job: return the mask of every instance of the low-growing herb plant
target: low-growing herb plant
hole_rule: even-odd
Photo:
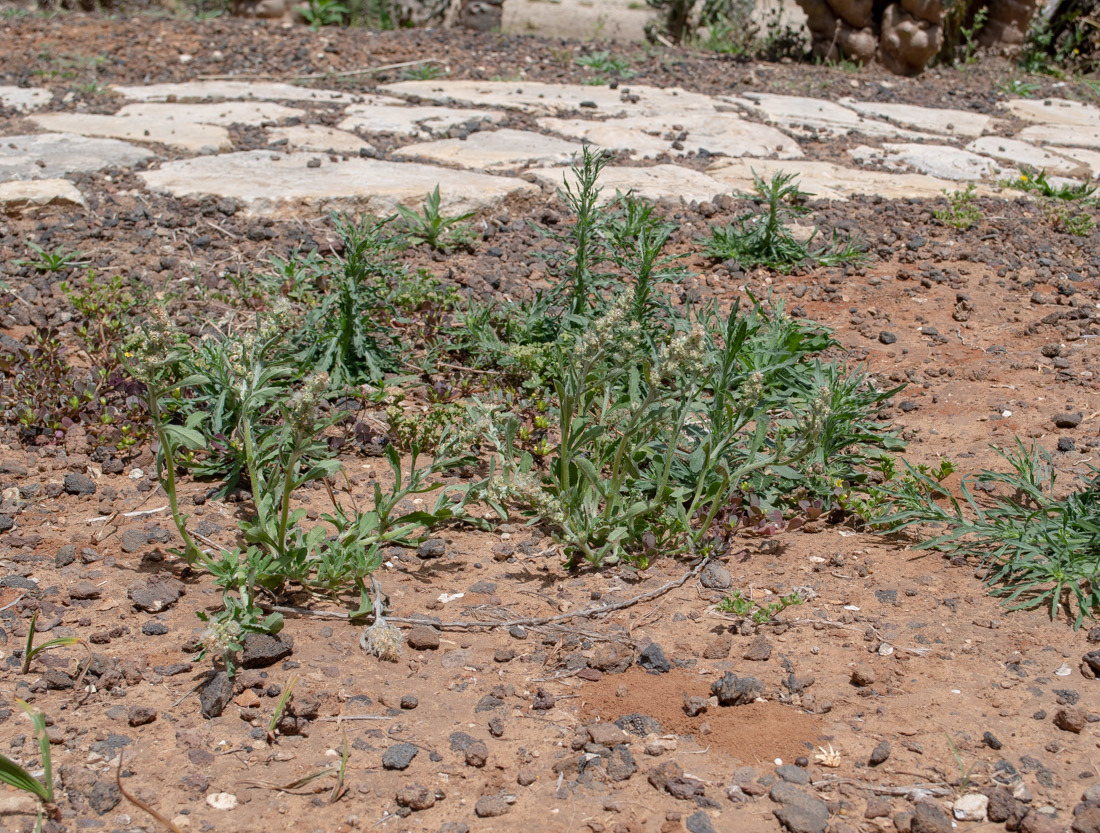
[[[25,245],[37,255],[37,259],[23,259],[14,261],[17,265],[30,267],[39,272],[48,273],[56,273],[80,266],[87,265],[86,261],[81,260],[85,255],[79,251],[67,252],[60,246],[52,250],[48,250],[32,241],[27,241]]]
[[[946,494],[935,477],[906,464],[903,479],[881,488],[888,501],[885,514],[875,520],[884,531],[898,531],[934,523],[938,530],[914,545],[919,549],[933,549],[973,559],[984,567],[991,592],[1004,598],[1011,610],[1047,607],[1052,620],[1062,609],[1077,629],[1100,605],[1100,473],[1093,469],[1081,489],[1059,498],[1055,493],[1056,473],[1049,454],[1038,447],[1026,448],[1018,439],[1013,450],[993,449],[1009,464],[1011,472],[981,471],[976,482],[1007,487],[1010,494],[980,501],[969,488],[974,479],[964,476],[959,485],[962,499]]]
[[[971,182],[964,190],[951,192],[943,191],[949,203],[947,207],[933,210],[933,216],[945,224],[962,231],[968,230],[978,224],[983,216],[981,208],[976,203],[976,187]]]
[[[809,240],[804,243],[792,236],[785,224],[795,217],[807,213],[797,202],[811,195],[801,191],[795,182],[796,175],[778,171],[768,183],[754,173],[755,192],[765,204],[763,213],[747,213],[730,225],[713,227],[709,238],[701,240],[706,255],[717,260],[737,260],[743,268],[762,266],[783,272],[804,264],[827,266],[860,263],[866,258],[860,247],[850,239],[842,239],[835,231],[830,242],[815,249],[811,247],[818,230],[814,230]]]
[[[29,717],[33,726],[43,770],[42,779],[37,778],[21,765],[0,753],[0,782],[36,797],[40,803],[39,813],[36,830],[42,830],[43,814],[53,816],[57,813],[54,804],[54,787],[51,752],[45,717],[41,712],[33,709],[23,699],[15,698],[17,704]]]
[[[35,610],[28,625],[28,633],[24,648],[22,671],[23,675],[29,673],[31,664],[36,656],[54,648],[78,644],[83,644],[83,640],[78,637],[59,637],[48,640],[36,646],[34,640],[36,633],[36,627],[39,611]]]
[[[1002,186],[1035,193],[1045,198],[1069,201],[1082,201],[1092,199],[1097,194],[1097,185],[1087,181],[1082,183],[1073,183],[1069,182],[1055,183],[1051,182],[1046,171],[1021,166],[1021,174],[1015,179],[1001,181]]]
[[[473,216],[473,212],[451,217],[443,215],[440,208],[441,197],[438,184],[433,191],[427,195],[419,213],[405,206],[397,206],[406,239],[412,245],[426,244],[434,249],[444,250],[465,246],[473,240],[468,226],[464,224],[466,220]]]
[[[725,613],[731,613],[737,616],[750,618],[754,624],[761,625],[771,621],[776,615],[789,607],[802,604],[805,599],[797,592],[777,597],[776,601],[764,604],[760,604],[750,597],[744,597],[739,589],[735,591],[717,603],[716,610]]]

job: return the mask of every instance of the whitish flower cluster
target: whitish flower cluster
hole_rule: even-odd
[[[742,407],[751,408],[755,406],[760,400],[763,395],[764,389],[764,376],[760,371],[755,371],[749,375],[741,389],[741,393]]]
[[[232,619],[220,622],[214,622],[205,630],[202,636],[203,645],[208,653],[217,657],[225,656],[234,650],[239,641],[242,631],[240,624]]]
[[[621,355],[629,355],[637,350],[642,340],[642,331],[638,322],[630,319],[628,315],[631,301],[630,295],[624,293],[615,300],[604,315],[594,321],[577,343],[577,352],[581,355],[590,356],[597,353],[609,345],[614,345]]]
[[[125,348],[125,356],[136,376],[142,379],[147,379],[168,360],[170,352],[175,342],[175,332],[167,312],[160,306],[151,309],[150,317],[138,332],[134,333],[128,341]]]
[[[396,662],[400,654],[403,638],[399,629],[379,617],[378,621],[365,631],[361,639],[362,647],[380,659],[385,661]]]
[[[670,342],[659,349],[657,365],[650,373],[650,383],[656,385],[665,379],[688,378],[698,378],[706,372],[706,350],[702,331],[696,328],[691,331],[676,334]]]
[[[529,509],[550,523],[564,529],[566,523],[565,513],[559,501],[545,491],[538,476],[527,473],[514,473],[507,481],[497,478],[490,481],[487,488],[487,497],[496,503],[520,506]]]
[[[324,372],[310,375],[301,388],[292,395],[288,401],[287,408],[287,420],[296,434],[303,435],[313,432],[317,418],[319,401],[329,384],[329,375]]]
[[[285,337],[292,327],[294,322],[290,302],[284,297],[280,296],[273,305],[272,309],[261,318],[258,329],[258,340],[262,343]]]
[[[832,413],[832,393],[828,387],[821,387],[812,401],[803,421],[802,430],[805,436],[813,438],[819,437]]]

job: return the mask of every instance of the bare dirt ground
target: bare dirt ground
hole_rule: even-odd
[[[759,629],[713,610],[724,593],[692,579],[660,596],[598,619],[577,618],[537,627],[432,629],[410,643],[397,663],[383,663],[359,649],[360,628],[339,619],[288,618],[289,656],[260,657],[237,678],[233,701],[219,718],[203,719],[197,690],[208,666],[190,663],[200,610],[218,607],[214,586],[164,554],[175,540],[145,445],[113,452],[80,432],[35,441],[8,424],[0,448],[0,486],[20,493],[0,506],[0,750],[33,762],[36,743],[13,698],[22,697],[49,716],[54,765],[63,787],[53,831],[156,829],[154,821],[116,792],[114,764],[121,753],[124,788],[188,831],[662,831],[775,831],[783,824],[796,831],[950,830],[950,821],[913,813],[921,796],[948,802],[972,788],[992,796],[988,822],[958,821],[959,828],[1096,831],[1096,805],[1078,803],[1098,782],[1100,696],[1081,659],[1100,633],[1034,612],[1005,613],[969,564],[910,548],[911,542],[825,525],[740,542],[743,549],[724,563],[730,585],[758,598],[808,586],[814,597]],[[948,456],[965,472],[1004,466],[989,446],[1033,439],[1051,452],[1067,486],[1095,460],[1098,436],[1096,343],[1100,240],[1055,232],[1032,201],[979,200],[985,217],[963,234],[934,220],[930,202],[866,200],[814,207],[813,221],[864,235],[874,256],[866,269],[805,269],[793,276],[731,270],[695,256],[685,291],[729,301],[747,291],[783,299],[788,308],[833,328],[844,348],[882,381],[908,385],[886,412],[909,441],[908,461],[933,464]],[[522,69],[534,80],[578,80],[584,73],[541,40],[446,33],[305,32],[240,22],[74,19],[8,21],[0,29],[4,83],[154,82],[208,73],[313,73],[441,56],[454,78],[504,76]],[[73,348],[75,317],[57,283],[85,271],[42,275],[16,261],[33,256],[25,241],[84,252],[98,273],[159,292],[184,289],[179,319],[199,326],[228,308],[186,292],[185,280],[226,291],[226,270],[246,270],[273,255],[335,240],[330,222],[251,220],[227,206],[140,195],[118,171],[83,178],[91,210],[0,219],[0,271],[15,291],[0,310],[5,345],[52,325]],[[691,565],[666,557],[643,571],[566,572],[542,535],[517,521],[492,533],[444,530],[442,558],[396,551],[378,575],[397,615],[461,623],[489,617],[546,617],[630,598],[685,576]],[[477,293],[526,292],[540,278],[528,226],[562,207],[550,197],[513,205],[485,220],[473,252],[439,256],[410,251],[411,263]],[[887,80],[874,74],[663,53],[639,63],[638,82],[726,93],[739,87],[821,95]],[[964,72],[940,70],[901,85],[929,105],[988,107],[1007,64]],[[52,650],[20,674],[22,641],[35,610],[42,638],[70,634],[92,644],[91,690],[74,690],[81,647]],[[181,496],[212,541],[231,543],[240,506],[204,498],[210,485],[186,481]],[[761,680],[761,700],[687,716],[684,696],[705,697],[726,671]],[[711,223],[735,218],[746,204],[732,199],[728,205],[671,208],[684,247]],[[274,790],[336,761],[345,737],[350,751],[346,795],[330,805],[331,777],[293,790]],[[263,730],[290,675],[300,676],[292,708],[297,732],[267,744]],[[377,458],[350,455],[350,497],[368,502],[372,479],[388,477]],[[31,830],[34,806],[2,792],[0,829]],[[825,801],[769,799],[779,779]],[[668,661],[654,674],[637,665],[654,644]],[[1075,428],[1055,428],[1052,417],[1081,412]],[[328,499],[314,492],[302,504],[322,512]],[[221,793],[235,795],[235,809],[216,809]]]

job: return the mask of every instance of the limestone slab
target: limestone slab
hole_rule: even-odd
[[[745,120],[733,114],[699,111],[693,111],[666,118],[651,116],[631,116],[600,121],[577,119],[541,118],[539,127],[574,138],[583,139],[605,149],[630,151],[635,156],[653,157],[663,152],[672,155],[680,155],[703,150],[715,155],[790,158],[801,158],[803,154],[796,140],[774,127]],[[677,140],[682,147],[678,150],[672,146]]]
[[[0,137],[0,181],[21,180],[55,179],[70,173],[94,171],[113,166],[128,167],[154,157],[150,151],[115,139],[91,138],[79,135],[60,133],[8,136]]]
[[[707,175],[689,168],[667,164],[648,167],[609,166],[604,168],[600,176],[601,202],[605,203],[614,199],[617,191],[632,192],[639,197],[653,201],[672,200],[676,202],[705,201],[730,190],[728,186]],[[573,178],[569,168],[553,168],[549,169],[532,169],[529,173],[540,181],[556,187],[561,187],[566,177]]]
[[[52,92],[47,89],[37,88],[23,88],[14,86],[0,85],[0,106],[12,108],[22,111],[29,111],[45,105],[50,102],[53,97]]]
[[[1100,177],[1100,152],[1093,150],[1087,150],[1079,148],[1062,146],[1058,148],[1058,153],[1069,158],[1081,163],[1089,168],[1092,177]]]
[[[1100,124],[1090,126],[1074,126],[1071,130],[1064,125],[1034,125],[1023,129],[1017,134],[1017,138],[1032,143],[1073,146],[1094,149],[1100,149]]]
[[[862,102],[852,98],[841,98],[838,103],[853,110],[863,116],[887,121],[909,128],[936,134],[975,138],[996,127],[997,120],[988,115],[960,110],[929,108],[905,104],[894,103]]]
[[[469,122],[486,122],[495,123],[503,120],[505,114],[499,111],[424,105],[390,106],[374,104],[350,105],[345,112],[346,117],[338,126],[344,130],[359,130],[370,133],[391,133],[414,136],[439,134]]]
[[[50,113],[31,117],[32,121],[44,129],[78,134],[86,136],[124,139],[144,143],[159,143],[185,150],[200,152],[213,152],[232,148],[226,128],[213,125],[182,121],[167,121],[157,118],[122,117],[117,115],[105,115],[81,113]]]
[[[432,80],[399,82],[381,86],[382,90],[399,95],[414,96],[440,103],[459,103],[519,110],[539,115],[551,115],[578,111],[601,115],[640,114],[671,114],[699,110],[714,112],[723,104],[711,97],[675,88],[658,88],[646,86],[624,85],[618,89],[603,86],[517,81]]]
[[[409,145],[394,152],[393,157],[405,159],[419,158],[475,169],[509,169],[524,164],[542,165],[568,162],[582,149],[580,144],[533,132],[508,129],[480,131],[470,134],[466,140],[446,139]]]
[[[0,210],[10,215],[47,206],[74,206],[87,207],[83,195],[71,182],[63,179],[44,179],[31,181],[14,181],[0,183]]]
[[[217,81],[191,81],[193,82],[156,84],[142,86],[112,85],[111,89],[129,100],[147,102],[163,102],[173,100],[179,102],[193,102],[217,100],[256,100],[347,103],[360,96],[351,93],[337,90],[318,89],[273,82]],[[382,99],[383,97],[369,96],[369,98]],[[395,99],[387,99],[393,104]]]
[[[862,146],[849,150],[849,154],[860,164],[875,162],[891,170],[914,169],[922,173],[949,180],[962,181],[994,180],[1016,175],[1016,170],[1003,167],[992,158],[951,146],[909,143],[885,143],[881,149]]]
[[[367,141],[352,133],[323,125],[293,125],[269,129],[268,133],[272,141],[286,140],[288,150],[332,151],[338,153],[358,153],[361,147],[371,147]]]
[[[906,129],[888,122],[865,118],[855,111],[834,102],[806,97],[758,93],[750,93],[742,97],[722,97],[726,101],[739,106],[773,124],[807,134],[825,133],[833,135],[843,135],[853,132],[871,136],[894,138],[939,140],[939,136]]]
[[[265,101],[227,101],[218,103],[137,103],[124,106],[115,114],[121,118],[135,118],[145,120],[156,120],[175,124],[193,122],[208,125],[228,126],[238,124],[258,126],[268,122],[277,122],[292,118],[304,118],[307,114],[303,110]]]
[[[296,215],[334,209],[387,213],[398,204],[420,205],[427,193],[440,186],[442,211],[449,214],[490,208],[509,195],[538,193],[537,186],[516,178],[442,168],[429,165],[358,158],[334,162],[324,159],[319,167],[308,166],[316,157],[307,153],[278,154],[267,151],[250,151],[200,157],[166,163],[159,169],[138,174],[151,190],[180,197],[208,195],[238,199],[249,213],[260,215]]]
[[[975,140],[966,146],[966,150],[1020,166],[1023,166],[1069,176],[1088,176],[1089,165],[1083,161],[1031,144],[1014,139],[996,136],[987,136]]]
[[[1061,125],[1077,127],[1093,127],[1100,128],[1100,109],[1091,105],[1065,99],[1055,98],[1053,99],[1013,99],[1002,105],[1006,110],[1023,120],[1043,125]]]
[[[753,171],[762,178],[769,179],[776,173],[783,172],[796,174],[798,187],[819,199],[845,201],[855,195],[878,195],[888,199],[918,197],[940,197],[943,191],[958,190],[954,182],[922,174],[896,174],[850,168],[829,162],[800,160],[788,161],[766,160],[725,160],[711,165],[707,171],[709,176],[742,192],[752,192],[754,184]]]

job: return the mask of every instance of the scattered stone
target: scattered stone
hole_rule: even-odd
[[[987,731],[983,733],[982,743],[995,751],[999,750],[1003,747],[1003,743],[990,732]]]
[[[415,784],[403,788],[396,793],[395,800],[398,805],[414,811],[420,811],[428,809],[434,806],[436,802],[435,791],[419,784]]]
[[[203,687],[200,693],[200,703],[202,715],[208,719],[219,717],[231,700],[234,692],[234,685],[233,681],[226,672],[222,671],[215,674]]]
[[[236,796],[232,794],[224,792],[210,794],[206,798],[206,803],[213,809],[223,811],[229,811],[235,809],[238,805],[238,800]]]
[[[732,637],[727,631],[713,636],[706,644],[703,650],[703,657],[706,659],[723,659],[727,658],[732,647]]]
[[[1071,429],[1078,427],[1084,417],[1082,411],[1072,412],[1068,412],[1058,413],[1053,415],[1052,420],[1057,428]]]
[[[486,745],[483,741],[477,740],[467,746],[464,752],[465,759],[465,763],[469,766],[476,768],[482,768],[486,765],[488,758],[488,750]]]
[[[873,685],[875,681],[875,673],[873,667],[865,663],[859,663],[851,672],[850,678],[853,685],[860,687],[865,687]]]
[[[26,213],[47,206],[70,207],[86,207],[86,200],[78,188],[66,179],[43,179],[31,181],[16,181],[0,183],[0,211],[10,215]]]
[[[773,649],[772,645],[762,633],[751,642],[743,655],[743,658],[750,661],[767,661],[770,657]]]
[[[251,633],[246,635],[242,643],[241,665],[247,669],[265,668],[285,659],[292,654],[292,645],[287,641],[276,635],[257,633]]]
[[[1057,709],[1053,721],[1055,726],[1065,731],[1077,734],[1081,732],[1087,723],[1087,713],[1081,708],[1074,706],[1069,706]]]
[[[684,823],[689,833],[716,833],[716,832],[707,814],[701,810],[689,816]]]
[[[1100,803],[1082,803],[1075,807],[1073,813],[1073,821],[1071,827],[1073,833],[1100,833]]]
[[[729,570],[719,562],[715,561],[710,561],[700,574],[700,583],[705,587],[709,589],[722,590],[728,589],[732,583],[731,575]]]
[[[981,793],[968,793],[955,800],[952,808],[955,819],[962,821],[976,821],[980,822],[986,820],[989,798]]]
[[[124,531],[121,536],[121,541],[120,545],[123,552],[130,553],[138,552],[147,545],[149,540],[148,535],[144,530],[131,528]]]
[[[517,783],[521,786],[529,786],[537,781],[538,777],[536,771],[527,767],[522,767],[517,774]]]
[[[406,635],[406,643],[414,650],[422,651],[438,649],[440,645],[440,633],[436,628],[426,625],[417,625],[410,630]]]
[[[700,696],[690,696],[685,693],[683,699],[683,708],[685,713],[690,717],[695,717],[707,711],[708,705],[707,698]]]
[[[654,788],[665,791],[677,799],[687,800],[705,794],[705,786],[702,782],[688,776],[685,776],[680,766],[674,761],[666,761],[650,772],[648,776],[648,781]]]
[[[69,593],[71,599],[78,600],[91,600],[100,598],[101,594],[101,589],[91,582],[84,580],[77,582],[69,588]]]
[[[593,743],[610,748],[630,742],[630,738],[625,731],[613,723],[599,722],[587,725],[586,730]]]
[[[403,710],[413,710],[417,708],[419,704],[418,698],[409,694],[401,696],[400,703],[400,708]]]
[[[556,703],[556,697],[552,694],[546,691],[540,687],[537,691],[531,706],[532,710],[543,711],[547,711],[553,708]]]
[[[66,493],[70,495],[88,495],[95,494],[97,490],[97,486],[94,480],[84,474],[76,473],[69,473],[64,476],[63,481],[63,488]]]
[[[382,760],[383,769],[394,770],[406,770],[419,751],[418,747],[410,743],[399,743],[390,747],[383,753]]]
[[[798,766],[789,764],[785,764],[776,768],[776,774],[784,781],[798,785],[807,785],[809,782],[809,774],[807,770]]]
[[[870,766],[877,766],[884,762],[890,757],[891,749],[889,742],[884,739],[874,748],[869,758],[868,762]]]
[[[430,538],[418,545],[417,552],[418,557],[425,559],[442,557],[446,551],[446,542],[440,538]]]
[[[156,710],[150,707],[142,705],[133,705],[128,709],[127,716],[128,722],[131,727],[136,727],[148,724],[156,720],[158,714]]]
[[[782,825],[792,833],[823,833],[829,820],[829,812],[827,804],[819,798],[785,781],[780,781],[773,786],[769,792],[770,799],[779,805],[773,812]]]
[[[869,819],[886,818],[890,816],[892,809],[890,800],[882,796],[871,796],[867,802],[864,813],[864,818]]]
[[[476,815],[480,818],[489,818],[498,817],[507,814],[510,810],[510,806],[506,800],[500,796],[483,796],[476,801],[474,809]]]
[[[1020,821],[1019,828],[1020,833],[1063,833],[1063,825],[1050,815],[1033,809]]]
[[[954,827],[950,818],[944,810],[934,801],[926,799],[918,802],[914,808],[910,829],[911,833],[953,833]]]
[[[721,679],[711,684],[710,692],[717,697],[720,706],[736,706],[750,703],[763,694],[763,683],[755,677],[739,677],[727,671]]]
[[[178,601],[185,591],[185,587],[182,582],[172,577],[166,576],[159,576],[135,583],[128,590],[128,595],[135,608],[151,613],[157,613],[170,607]]]
[[[102,816],[114,809],[121,802],[121,795],[117,786],[113,780],[100,779],[96,781],[92,788],[87,794],[88,803],[97,814]]]
[[[1019,819],[1023,814],[1017,801],[1009,791],[1001,787],[995,787],[987,792],[988,801],[987,810],[988,820],[1002,824],[1010,819],[1014,819],[1016,823],[1013,827],[1018,826]]]
[[[671,665],[661,646],[655,642],[651,642],[642,652],[639,656],[637,662],[641,667],[645,668],[647,672],[656,674],[667,673],[671,670]]]

